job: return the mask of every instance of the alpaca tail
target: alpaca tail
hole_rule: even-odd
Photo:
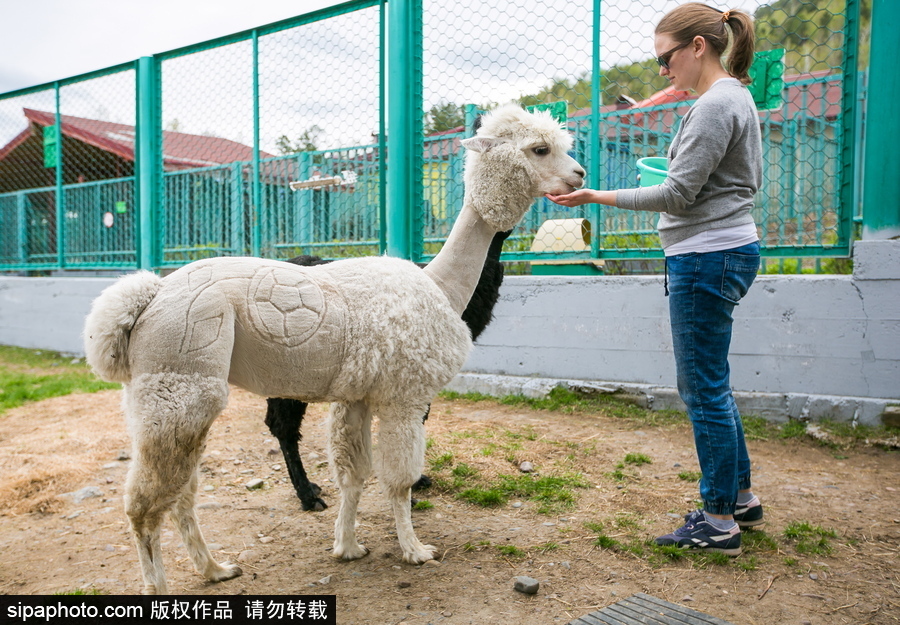
[[[99,377],[105,381],[126,383],[130,381],[131,377],[128,349],[131,331],[138,318],[157,293],[161,284],[161,278],[150,271],[140,271],[123,277],[107,288],[94,300],[91,310],[86,319],[83,336],[87,361]]]

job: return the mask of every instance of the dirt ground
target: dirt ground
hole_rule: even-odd
[[[539,474],[579,471],[589,487],[576,489],[575,508],[556,515],[539,514],[533,500],[512,500],[499,508],[482,508],[460,501],[452,492],[423,492],[433,508],[412,513],[419,538],[439,549],[438,562],[417,567],[402,563],[391,514],[373,477],[360,505],[359,535],[371,554],[354,562],[335,561],[330,554],[338,497],[325,460],[324,407],[313,406],[304,423],[301,451],[311,479],[321,485],[329,508],[317,514],[300,510],[276,443],[263,425],[264,400],[234,388],[228,408],[212,428],[201,473],[200,518],[206,538],[221,559],[240,560],[244,576],[219,584],[208,583],[193,570],[172,524],[164,525],[163,546],[171,592],[181,594],[336,594],[339,624],[514,623],[521,625],[565,623],[641,591],[738,624],[883,624],[900,622],[900,454],[863,446],[841,451],[798,439],[750,441],[755,489],[766,505],[765,541],[745,539],[745,554],[725,564],[687,558],[670,560],[595,545],[599,523],[612,540],[645,539],[671,531],[696,498],[696,485],[677,476],[680,472],[698,470],[686,424],[660,426],[603,416],[567,415],[488,403],[436,400],[428,422],[429,458],[450,454],[486,476],[518,473],[518,463],[528,459]],[[11,410],[0,418],[0,594],[46,594],[89,587],[111,595],[137,593],[141,586],[136,554],[127,531],[121,498],[128,461],[119,457],[128,447],[117,390],[52,399]],[[800,553],[783,532],[794,521],[834,530],[830,553]],[[536,596],[514,591],[514,578],[522,574],[541,581]],[[653,463],[623,466],[625,479],[610,476],[629,453],[646,455]],[[88,487],[97,495],[78,502],[68,494]],[[263,489],[249,491],[244,484],[257,477],[266,481]]]

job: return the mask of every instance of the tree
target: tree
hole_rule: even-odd
[[[440,103],[433,106],[425,115],[424,131],[426,135],[448,130],[465,125],[465,119],[463,107],[454,103],[441,101]]]
[[[300,152],[314,151],[318,150],[316,143],[323,131],[318,125],[313,125],[304,131],[295,142],[292,142],[287,135],[281,135],[276,142],[276,147],[280,155],[294,154]]]

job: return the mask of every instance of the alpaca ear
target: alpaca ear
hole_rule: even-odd
[[[488,137],[476,136],[471,138],[465,139],[459,143],[468,150],[480,153],[485,153],[497,146],[508,142],[507,140],[493,137]]]

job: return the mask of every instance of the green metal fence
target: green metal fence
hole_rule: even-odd
[[[467,0],[358,0],[299,17],[53,83],[0,95],[0,271],[171,268],[207,256],[246,255],[286,258],[303,253],[335,258],[386,252],[425,261],[438,251],[462,205],[462,138],[472,134],[478,113],[511,99],[529,105],[562,101],[566,123],[575,136],[574,156],[586,166],[589,185],[599,188],[635,187],[637,158],[664,154],[692,100],[669,91],[653,60],[652,25],[678,2],[641,0],[582,0],[561,4],[516,0],[500,6]],[[770,86],[759,101],[764,153],[764,181],[754,212],[767,258],[848,256],[858,200],[861,56],[867,30],[865,0],[752,0],[760,49],[770,64],[755,66],[758,90]],[[529,262],[534,272],[605,266],[607,272],[634,270],[636,262],[652,269],[661,256],[654,215],[595,206],[566,209],[538,199],[507,244],[504,260]],[[571,239],[542,233],[547,220],[569,220]],[[289,182],[336,177],[334,184],[290,190]]]

